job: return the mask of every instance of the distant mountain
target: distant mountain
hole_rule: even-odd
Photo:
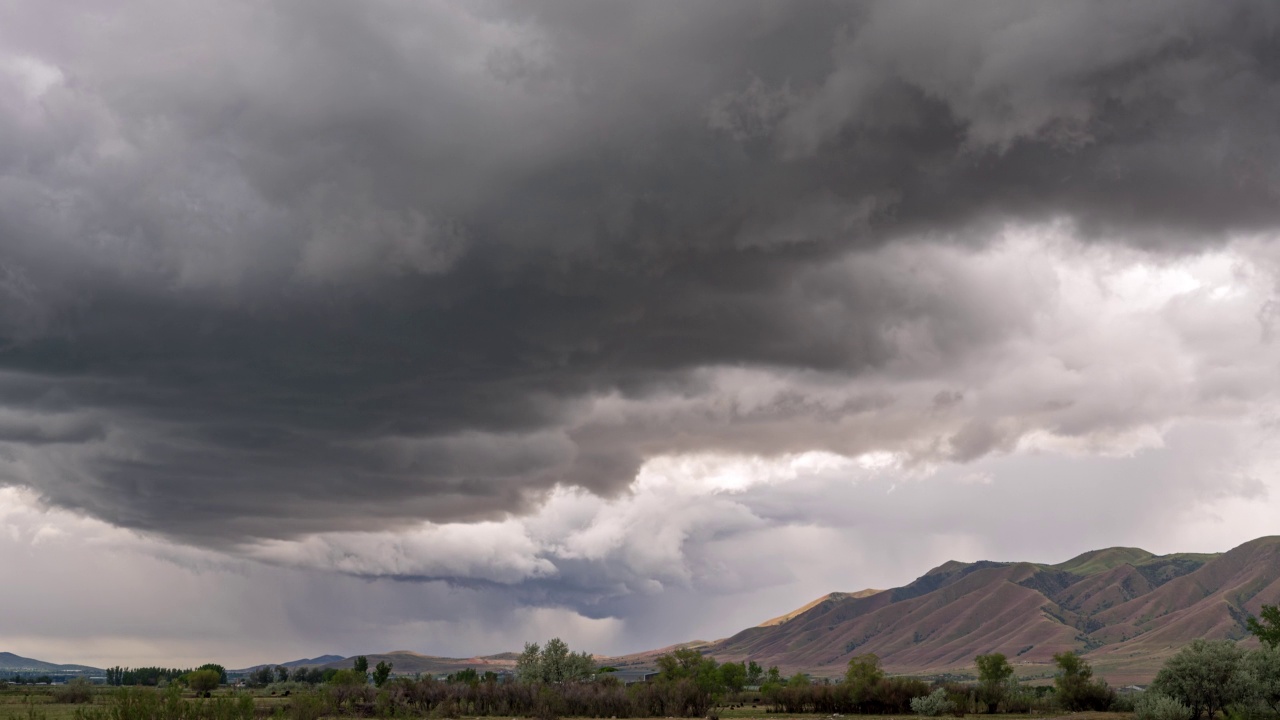
[[[301,659],[280,663],[264,663],[240,669],[229,670],[229,672],[236,673],[245,673],[254,671],[264,667],[273,667],[282,666],[290,668],[294,668],[316,666],[324,666],[330,663],[341,661],[344,659],[342,655],[329,654],[307,659]]]
[[[89,666],[70,664],[57,664],[19,656],[8,652],[0,652],[0,671],[9,673],[20,672],[62,673],[72,674],[99,673],[106,671]]]
[[[452,673],[474,667],[478,672],[512,670],[519,655],[513,652],[494,655],[468,658],[452,658],[424,655],[408,651],[402,650],[379,654],[365,654],[371,668],[379,662],[387,662],[393,665],[393,674],[437,674]],[[341,668],[350,668],[354,658],[343,658],[325,664],[324,667]]]
[[[301,659],[279,664],[291,668],[311,666],[322,666],[331,663],[344,660],[343,656],[339,655],[330,654],[308,659]]]
[[[974,656],[989,652],[1006,653],[1022,677],[1051,676],[1053,654],[1070,650],[1083,653],[1099,673],[1115,683],[1150,681],[1166,657],[1196,638],[1250,639],[1244,620],[1263,605],[1280,603],[1280,537],[1265,537],[1221,554],[1178,554],[1159,556],[1137,548],[1114,548],[1092,551],[1055,565],[1020,562],[946,562],[906,586],[880,592],[834,593],[775,619],[698,648],[722,661],[752,659],[765,666],[777,665],[786,673],[801,671],[837,676],[854,654],[876,653],[889,672],[919,674],[972,671]]]

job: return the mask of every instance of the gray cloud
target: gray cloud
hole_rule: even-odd
[[[269,4],[122,3],[112,9],[21,2],[0,12],[0,300],[0,438],[10,454],[4,481],[34,487],[49,501],[125,526],[227,550],[317,533],[411,528],[423,521],[491,521],[534,510],[557,486],[576,485],[611,497],[624,493],[647,458],[683,452],[899,451],[920,463],[977,459],[1045,430],[1086,441],[1234,406],[1254,378],[1141,366],[1134,384],[1079,368],[1098,347],[1129,347],[1119,335],[1100,335],[1049,358],[1038,323],[1065,295],[1050,267],[1023,256],[981,256],[1008,229],[1058,223],[1076,237],[1153,249],[1152,262],[1276,227],[1277,12],[1267,3],[979,4],[943,9],[909,3],[629,5],[498,3],[473,6],[277,2]],[[970,392],[996,383],[981,369],[1025,338],[1024,395]],[[502,581],[510,568],[461,564],[375,572]],[[1179,316],[1171,344],[1204,330],[1204,317]],[[1204,397],[1163,396],[1190,378],[1203,381]]]

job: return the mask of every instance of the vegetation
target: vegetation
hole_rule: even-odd
[[[956,710],[956,704],[949,698],[946,688],[938,688],[928,695],[914,698],[910,702],[912,711],[921,716],[932,717],[952,713]]]
[[[527,643],[516,664],[516,678],[522,683],[528,684],[543,683],[552,684],[581,681],[592,677],[595,672],[595,663],[588,653],[573,653],[563,641],[558,638],[552,638],[542,648],[536,643]]]
[[[975,660],[979,673],[979,682],[978,695],[980,702],[986,704],[988,713],[994,714],[999,704],[1007,698],[1011,689],[1014,671],[1004,654],[998,653],[991,653],[977,656]]]
[[[1247,626],[1250,632],[1257,636],[1263,644],[1273,649],[1280,647],[1280,606],[1274,605],[1263,605],[1260,612],[1261,618],[1249,617],[1247,621]]]
[[[1132,711],[1136,720],[1280,720],[1280,648],[1269,642],[1249,652],[1230,641],[1194,641],[1168,660],[1145,694],[1118,696],[1079,654],[1068,652],[1053,657],[1058,669],[1052,688],[1019,686],[1008,658],[999,652],[976,656],[977,680],[952,677],[930,684],[919,679],[887,676],[874,653],[850,657],[842,679],[814,679],[802,673],[784,677],[776,666],[765,670],[755,661],[721,663],[693,648],[682,648],[657,659],[657,680],[624,686],[614,673],[597,670],[589,655],[572,651],[556,637],[544,645],[529,643],[518,660],[516,682],[504,682],[496,673],[466,669],[444,679],[391,677],[392,664],[382,661],[370,670],[367,658],[358,657],[348,669],[261,667],[249,676],[263,687],[255,693],[218,688],[226,671],[210,664],[194,670],[113,668],[108,678],[119,687],[95,689],[84,679],[45,689],[24,686],[0,693],[0,720],[264,720],[318,720],[343,717],[396,718],[524,717],[551,720],[561,717],[627,718],[632,717],[741,717],[749,711],[732,709],[748,701],[760,711],[789,715],[906,714],[929,717],[984,712]],[[22,713],[4,712],[4,698],[13,698],[23,693]],[[1259,631],[1265,634],[1275,623],[1265,608]],[[144,687],[153,681],[162,688]]]
[[[1134,711],[1136,720],[1192,720],[1193,711],[1179,701],[1157,691],[1152,690],[1143,693],[1134,703]]]
[[[1211,719],[1221,710],[1245,700],[1253,693],[1252,682],[1246,671],[1245,654],[1234,642],[1228,640],[1210,641],[1198,639],[1169,659],[1157,675],[1151,689],[1176,700],[1189,707],[1193,718],[1199,718],[1202,714]]]
[[[1055,654],[1054,660],[1059,669],[1055,682],[1058,703],[1067,711],[1106,711],[1114,704],[1116,696],[1104,680],[1092,680],[1092,667],[1074,652]]]
[[[194,669],[185,669],[154,667],[129,668],[117,666],[106,669],[106,681],[108,685],[117,686],[156,686],[178,680],[185,682],[194,673],[201,671],[211,671],[217,674],[219,684],[225,684],[227,680],[226,670],[221,664],[209,663]]]
[[[55,703],[76,704],[87,703],[92,700],[92,686],[88,679],[79,677],[71,680],[64,685],[54,688],[51,696]]]

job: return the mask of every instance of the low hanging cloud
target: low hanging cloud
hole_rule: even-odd
[[[282,2],[205,4],[133,2],[110,10],[18,2],[0,12],[0,483],[31,488],[44,502],[123,527],[263,562],[373,576],[529,587],[530,603],[578,596],[598,602],[717,574],[684,561],[689,548],[760,524],[760,516],[711,493],[694,514],[639,549],[614,534],[653,521],[639,512],[653,464],[684,457],[879,457],[912,471],[1033,450],[1119,455],[1157,446],[1177,422],[1266,415],[1274,405],[1277,190],[1277,11],[1268,3],[980,3],[949,9],[910,3],[735,3],[615,5]],[[575,532],[524,520],[572,510],[576,503],[601,503]]]

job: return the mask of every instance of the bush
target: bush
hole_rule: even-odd
[[[318,720],[324,715],[327,708],[324,698],[314,692],[303,691],[301,692],[291,692],[291,698],[287,708],[287,717],[291,720]]]
[[[1055,679],[1055,688],[1058,702],[1065,711],[1108,711],[1116,697],[1115,692],[1102,680],[1092,680],[1092,667],[1074,652],[1054,654],[1054,660],[1060,670]]]
[[[941,687],[926,696],[917,697],[910,699],[910,706],[913,712],[920,716],[935,717],[956,711],[956,704],[949,698],[946,690]]]
[[[54,688],[52,692],[52,698],[54,703],[75,704],[92,702],[92,688],[90,683],[86,678],[77,677],[65,684]]]
[[[187,682],[190,688],[197,693],[202,694],[217,689],[221,680],[221,676],[216,670],[210,669],[204,669],[192,672],[187,675]]]
[[[1133,713],[1135,710],[1135,702],[1142,695],[1133,693],[1117,693],[1110,708],[1111,712]]]
[[[1192,717],[1200,717],[1202,713],[1211,719],[1220,711],[1231,705],[1248,699],[1252,692],[1252,679],[1245,665],[1245,653],[1230,640],[1207,641],[1198,638],[1169,659],[1158,673],[1152,685],[1153,690],[1173,698],[1191,709]]]
[[[1134,702],[1134,712],[1137,720],[1192,720],[1192,710],[1177,700],[1161,693],[1154,691],[1149,691],[1141,694]]]

